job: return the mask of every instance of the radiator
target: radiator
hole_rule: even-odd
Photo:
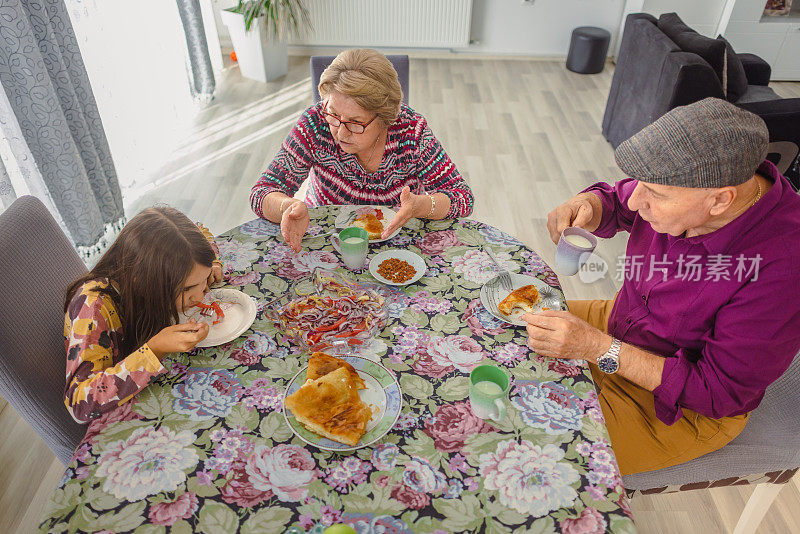
[[[472,0],[304,0],[311,17],[313,29],[290,42],[296,45],[366,47],[439,48],[464,47],[469,44]]]

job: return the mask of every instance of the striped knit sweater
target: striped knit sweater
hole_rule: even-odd
[[[403,104],[398,119],[389,127],[384,155],[378,170],[372,174],[365,171],[354,154],[345,153],[334,141],[328,124],[321,113],[322,102],[304,111],[274,159],[252,189],[250,200],[253,211],[260,217],[264,217],[261,208],[263,198],[271,192],[280,191],[290,196],[294,195],[307,177],[311,179],[306,199],[308,205],[352,204],[397,205],[403,187],[408,185],[415,194],[443,193],[449,197],[451,205],[447,218],[466,217],[472,213],[474,195],[428,126],[424,117]]]

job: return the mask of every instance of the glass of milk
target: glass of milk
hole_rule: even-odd
[[[568,227],[562,233],[558,242],[555,257],[554,270],[560,274],[570,276],[576,274],[580,268],[587,260],[597,245],[597,238],[589,232],[579,227]]]
[[[492,365],[480,365],[471,371],[470,376],[469,399],[471,409],[476,416],[482,419],[491,419],[500,423],[506,416],[506,400],[510,386],[509,376],[504,370]]]
[[[369,240],[369,235],[364,229],[355,227],[348,227],[343,230],[337,235],[331,236],[331,241],[334,248],[338,251],[347,267],[352,270],[358,270],[363,269],[368,250]]]

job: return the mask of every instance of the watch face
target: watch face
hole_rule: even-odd
[[[613,358],[609,357],[603,357],[598,360],[598,368],[603,372],[609,374],[614,373],[619,369],[619,364],[617,360]]]

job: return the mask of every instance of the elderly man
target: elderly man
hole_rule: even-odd
[[[769,136],[762,119],[722,100],[711,98],[673,110],[620,145],[615,152],[617,164],[629,177],[614,184],[597,183],[555,209],[548,217],[548,229],[554,242],[567,226],[579,226],[601,237],[610,237],[622,230],[629,231],[624,282],[614,301],[569,301],[570,311],[526,315],[530,347],[545,356],[588,360],[622,474],[654,470],[684,462],[723,447],[744,429],[749,413],[758,406],[768,385],[785,372],[800,346],[800,198],[772,163],[765,161]]]

